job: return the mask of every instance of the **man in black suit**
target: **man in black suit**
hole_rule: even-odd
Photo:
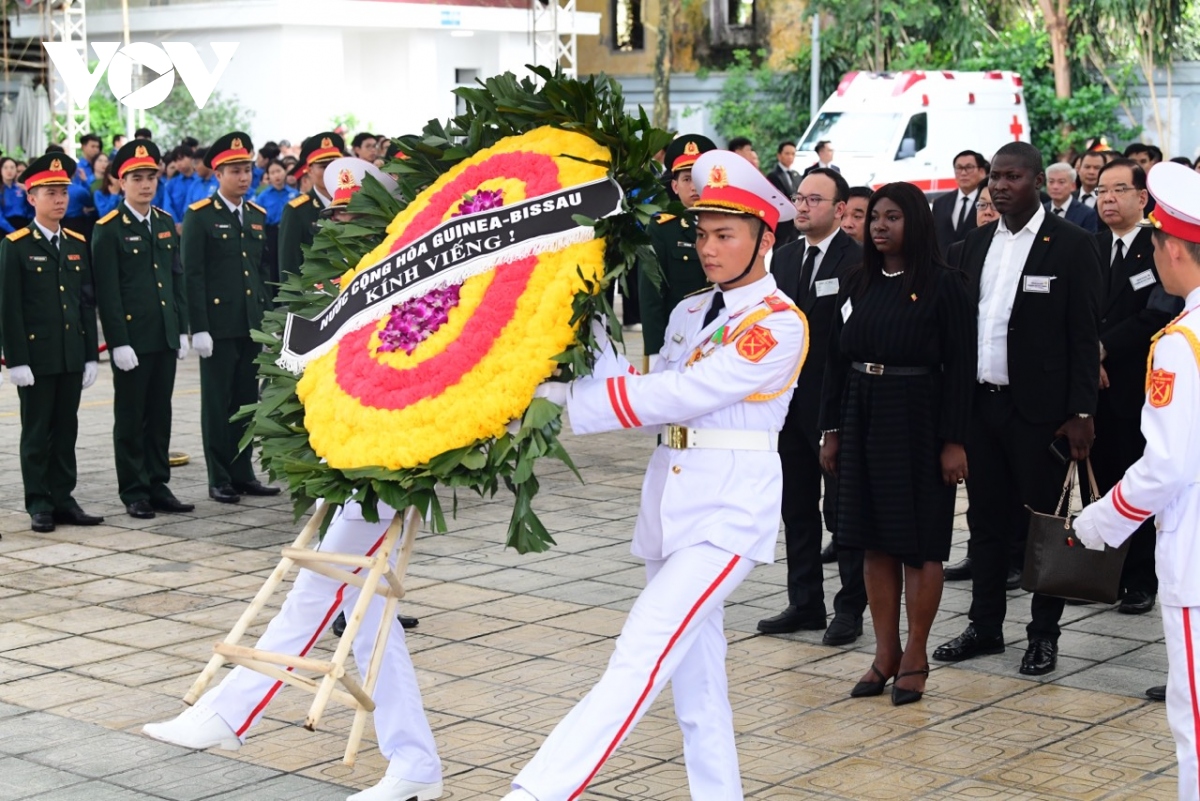
[[[957,191],[943,195],[935,200],[932,205],[936,235],[941,253],[945,256],[951,245],[964,239],[976,226],[976,204],[979,200],[980,191],[986,180],[985,157],[974,151],[966,150],[954,157],[953,164]]]
[[[780,143],[777,152],[777,165],[767,176],[768,180],[788,198],[794,197],[800,185],[801,177],[799,173],[791,169],[795,159],[796,151],[794,143],[787,141]]]
[[[828,140],[822,140],[817,142],[815,149],[818,159],[818,161],[809,166],[804,172],[802,176],[806,177],[815,170],[820,169],[828,169],[840,174],[840,168],[833,164],[834,150],[832,143]]]
[[[1073,460],[1087,459],[1093,440],[1100,365],[1100,342],[1097,327],[1101,288],[1100,264],[1093,236],[1045,211],[1038,196],[1045,179],[1040,152],[1028,143],[1012,142],[1000,148],[991,167],[989,190],[1000,219],[970,233],[964,244],[961,266],[968,276],[979,303],[978,386],[967,449],[970,472],[967,482],[973,589],[968,628],[963,633],[934,651],[934,660],[952,662],[1004,651],[1005,583],[1011,540],[1027,535],[1030,508],[1040,513],[1054,513],[1068,468],[1049,449],[1054,440],[1065,437]],[[1033,594],[1028,646],[1019,670],[1024,675],[1042,675],[1056,668],[1063,599]]]
[[[1094,234],[1098,232],[1099,222],[1096,212],[1075,199],[1074,194],[1076,188],[1077,172],[1072,166],[1063,161],[1052,165],[1046,169],[1046,191],[1050,199],[1045,205],[1047,211]]]
[[[785,527],[788,573],[788,606],[781,614],[759,621],[758,630],[769,634],[826,628],[821,542],[824,530],[821,506],[822,473],[818,459],[820,435],[818,417],[824,368],[840,282],[848,269],[861,261],[862,247],[840,229],[840,221],[849,193],[849,185],[839,173],[820,168],[806,175],[797,192],[797,215],[795,224],[802,237],[779,251],[773,259],[772,270],[781,291],[794,300],[808,320],[809,339],[807,360],[799,378],[778,443],[783,473],[782,517]],[[822,639],[827,646],[853,643],[862,632],[862,617],[866,602],[862,551],[838,550],[837,557],[842,587],[834,599],[835,614]],[[836,540],[836,523],[830,503],[826,505],[826,521]],[[835,498],[834,477],[825,475],[825,498]]]
[[[1103,152],[1095,151],[1088,151],[1081,156],[1078,169],[1079,187],[1073,196],[1082,204],[1100,213],[1095,192],[1098,184],[1099,173],[1108,162]]]
[[[1183,299],[1167,294],[1159,280],[1154,261],[1152,229],[1139,227],[1148,196],[1145,171],[1134,161],[1122,158],[1111,162],[1101,170],[1097,187],[1098,210],[1108,229],[1096,236],[1106,277],[1099,326],[1102,363],[1096,421],[1098,440],[1091,456],[1100,492],[1108,492],[1143,454],[1146,442],[1139,427],[1146,394],[1145,377],[1151,337],[1183,309]],[[1126,614],[1144,614],[1153,608],[1157,591],[1154,555],[1156,535],[1153,517],[1142,524],[1132,536],[1120,583],[1123,595],[1119,611]]]

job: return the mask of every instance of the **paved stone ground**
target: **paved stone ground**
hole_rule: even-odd
[[[192,463],[176,471],[172,484],[180,498],[198,503],[195,514],[136,521],[126,516],[117,498],[111,458],[111,380],[106,363],[81,408],[79,499],[86,510],[107,515],[106,526],[34,535],[22,510],[16,393],[10,385],[0,389],[0,452],[10,466],[0,482],[0,800],[251,799],[339,799],[378,780],[386,764],[369,741],[353,769],[339,762],[352,715],[334,706],[317,733],[302,729],[307,697],[287,689],[276,698],[253,738],[238,752],[189,753],[139,736],[142,724],[175,715],[194,676],[297,532],[284,499],[249,499],[235,508],[207,501],[199,433],[198,363],[193,356],[182,365],[175,395],[175,447],[193,454]],[[1158,614],[1130,618],[1098,606],[1068,607],[1058,671],[1038,682],[1017,676],[1029,604],[1022,592],[1010,595],[1009,651],[955,667],[935,666],[923,703],[896,709],[885,698],[849,700],[849,687],[871,662],[871,630],[851,649],[822,647],[819,632],[772,638],[756,635],[755,622],[783,608],[783,563],[758,568],[734,595],[727,610],[730,685],[748,799],[1172,799],[1175,794],[1174,751],[1162,707],[1143,700],[1142,692],[1165,677],[1166,660]],[[609,434],[567,443],[588,482],[581,486],[563,469],[546,471],[538,507],[559,545],[547,554],[523,556],[502,549],[508,503],[463,497],[450,535],[419,539],[403,608],[422,622],[408,637],[445,767],[447,799],[496,799],[554,724],[597,678],[643,578],[640,564],[627,553],[641,477],[653,441],[632,434]],[[641,801],[689,798],[668,691],[606,767],[585,798]],[[969,603],[968,586],[950,584],[935,626],[934,643],[960,632]],[[965,531],[958,531],[954,559],[964,551]],[[830,601],[838,579],[827,570]]]

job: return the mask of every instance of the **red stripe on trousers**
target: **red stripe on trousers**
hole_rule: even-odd
[[[640,427],[642,424],[632,409],[627,392],[625,376],[618,379],[618,388],[620,397],[624,405],[625,410],[633,426]]]
[[[672,649],[702,605],[725,579],[740,560],[741,556],[735,556],[695,603],[668,642],[664,650],[658,659],[646,685],[633,708],[597,764],[581,785],[569,797],[568,801],[575,801],[585,790],[615,749],[632,724],[635,717],[651,691],[658,673],[665,659]]]
[[[334,602],[326,613],[312,637],[297,656],[305,656],[311,649],[319,637],[325,630],[334,614],[341,605],[347,585],[343,583],[336,592]],[[256,705],[242,725],[234,733],[240,738],[248,729],[257,715],[267,706],[274,696],[283,685],[283,681],[277,681],[271,688],[260,702]],[[380,546],[386,536],[386,530],[384,534],[367,552],[365,556],[371,556]],[[358,574],[362,568],[356,568],[352,574]],[[287,667],[288,672],[292,671],[293,667]]]
[[[1193,718],[1193,738],[1198,764],[1200,764],[1200,701],[1197,696],[1195,656],[1192,638],[1190,618],[1190,611],[1189,607],[1183,607],[1182,612],[1189,687]]]
[[[615,379],[609,378],[606,382],[607,390],[611,405],[620,424],[625,428],[630,428],[630,423],[624,415],[616,392]]]

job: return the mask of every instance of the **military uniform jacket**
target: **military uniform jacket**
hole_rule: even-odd
[[[1157,529],[1156,569],[1159,579],[1159,596],[1164,605],[1180,607],[1200,607],[1200,310],[1200,288],[1186,297],[1184,314],[1168,325],[1154,347],[1140,427],[1147,442],[1143,455],[1102,500],[1088,506],[1074,524],[1080,539],[1091,547],[1102,541],[1115,548],[1132,535],[1145,520],[1154,515]]]
[[[696,295],[675,308],[667,328],[667,342],[651,374],[641,376],[609,346],[597,361],[594,375],[573,381],[568,403],[570,422],[576,434],[636,427],[658,434],[662,425],[674,423],[694,428],[780,432],[807,349],[807,325],[802,315],[778,290],[771,275],[751,284],[725,293],[726,306],[708,326],[702,324],[714,291]],[[782,474],[779,453],[768,451],[700,449],[678,450],[661,445],[653,452],[643,484],[642,501],[633,539],[632,554],[645,559],[661,559],[682,548],[705,542],[760,563],[773,563],[781,512]]]
[[[278,247],[279,270],[282,282],[286,273],[299,274],[303,261],[302,246],[312,244],[320,212],[324,207],[313,189],[309,192],[299,195],[283,207],[280,225]]]
[[[4,354],[8,367],[29,366],[35,376],[82,372],[85,362],[98,360],[98,336],[90,255],[84,237],[66,228],[61,229],[59,250],[55,249],[32,221],[29,226],[8,235],[0,245],[0,270],[2,274],[2,291],[0,295],[0,325],[3,331]]]
[[[179,240],[173,220],[167,212],[151,207],[148,229],[123,202],[98,222],[93,232],[92,253],[96,284],[96,296],[106,343],[112,348],[130,345],[138,354],[179,349],[180,335],[187,333],[187,307],[183,276],[173,274],[172,265],[179,248]]]
[[[660,353],[664,343],[664,333],[673,309],[686,297],[709,286],[696,252],[696,233],[693,220],[662,213],[657,216],[648,229],[663,282],[661,287],[655,286],[649,275],[653,265],[639,270],[639,300],[643,330],[644,350],[647,355]]]
[[[251,330],[260,328],[267,301],[266,272],[262,258],[265,229],[265,210],[248,200],[243,203],[244,223],[239,223],[237,216],[216,193],[211,197],[192,203],[184,217],[182,237],[182,259],[186,280],[187,316],[192,332],[208,332],[214,339],[248,337]]]

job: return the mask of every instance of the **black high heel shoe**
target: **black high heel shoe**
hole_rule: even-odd
[[[855,698],[870,697],[882,695],[885,687],[891,677],[886,676],[879,670],[875,664],[871,664],[870,671],[879,677],[880,681],[860,681],[851,690],[850,697]]]
[[[894,706],[899,706],[913,703],[919,701],[923,696],[923,691],[913,690],[901,688],[895,682],[892,687],[891,699]],[[927,664],[922,670],[902,672],[896,676],[897,681],[903,677],[923,675],[924,677],[928,678],[930,670]]]

